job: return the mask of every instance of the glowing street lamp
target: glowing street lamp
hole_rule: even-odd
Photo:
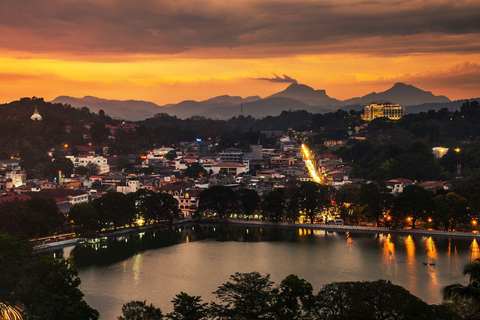
[[[428,222],[431,223],[432,221],[432,219],[430,218],[428,218]]]
[[[475,220],[472,220],[472,225],[475,227],[477,224],[477,220],[473,219]]]

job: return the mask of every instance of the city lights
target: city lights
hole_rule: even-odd
[[[310,152],[308,148],[305,144],[302,144],[302,150],[304,155],[304,159],[306,166],[313,181],[318,183],[322,183],[322,180],[319,175],[313,163],[310,158]]]

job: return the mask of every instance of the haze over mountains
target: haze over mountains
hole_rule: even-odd
[[[286,110],[306,110],[312,112],[327,112],[339,109],[359,109],[372,102],[389,102],[399,104],[404,107],[428,104],[431,109],[438,109],[443,104],[449,103],[450,99],[444,96],[438,96],[413,86],[402,83],[397,83],[389,89],[379,93],[373,92],[362,97],[358,97],[342,101],[328,96],[325,90],[317,90],[302,84],[292,83],[284,90],[262,99],[258,96],[244,97],[223,95],[202,101],[185,100],[179,103],[160,106],[152,102],[133,100],[122,101],[118,100],[110,100],[87,96],[80,98],[65,96],[59,96],[51,102],[66,103],[78,108],[86,106],[93,112],[97,112],[102,109],[113,118],[129,120],[142,120],[158,113],[166,113],[170,115],[175,115],[180,118],[186,118],[196,115],[216,119],[227,119],[241,114],[248,115],[258,118],[270,115],[275,116]]]

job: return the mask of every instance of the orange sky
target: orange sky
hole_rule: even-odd
[[[385,90],[400,81],[455,99],[480,97],[480,1],[421,0],[376,2],[355,0],[336,1],[312,0],[287,1],[283,0],[202,1],[124,0],[85,1],[67,0],[3,0],[0,7],[0,102],[8,102],[26,96],[36,96],[51,100],[60,95],[80,97],[91,95],[103,98],[148,100],[159,104],[174,103],[188,99],[200,100],[223,94],[246,96],[257,95],[264,97],[284,89],[289,83],[279,81],[274,75],[289,77],[317,89],[325,89],[330,97],[345,99]]]

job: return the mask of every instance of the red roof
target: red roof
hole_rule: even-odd
[[[327,159],[339,159],[339,157],[335,155],[331,154],[323,154],[325,155],[320,155],[320,158]]]
[[[26,200],[31,199],[31,197],[27,195],[23,194],[18,194],[13,192],[9,192],[5,195],[0,197],[0,203],[11,202],[25,201]]]
[[[214,165],[214,166],[219,167],[242,167],[245,165],[235,162],[219,162]]]

